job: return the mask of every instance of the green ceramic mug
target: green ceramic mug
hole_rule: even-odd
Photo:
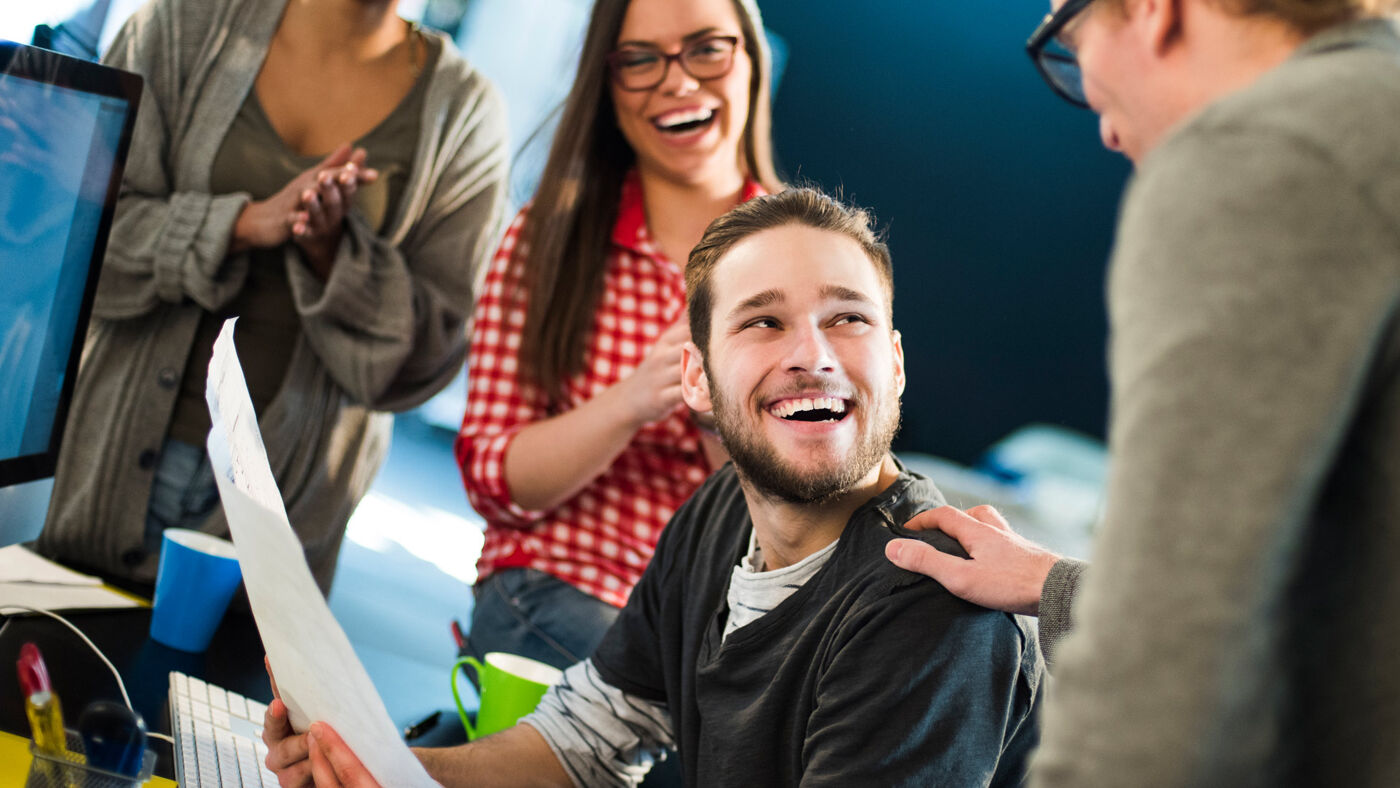
[[[460,658],[453,666],[451,683],[454,699],[469,740],[473,740],[511,727],[522,717],[534,711],[548,688],[558,682],[563,674],[559,669],[524,657],[502,652],[490,652],[485,655],[484,663],[471,656]],[[475,670],[476,677],[468,676],[476,687],[480,698],[475,727],[470,723],[460,698],[457,684],[458,674],[466,674],[468,665]]]

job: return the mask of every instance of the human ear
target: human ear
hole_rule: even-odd
[[[709,381],[704,369],[703,358],[697,346],[692,342],[686,342],[682,350],[682,372],[681,383],[683,400],[692,411],[699,413],[709,413],[714,409],[710,396]]]
[[[904,364],[904,356],[902,348],[902,338],[899,330],[891,330],[891,337],[893,349],[894,373],[897,396],[903,395],[906,384]]]
[[[1143,29],[1152,52],[1159,57],[1166,55],[1171,48],[1180,41],[1182,35],[1184,4],[1194,0],[1139,0],[1140,12],[1142,16]]]

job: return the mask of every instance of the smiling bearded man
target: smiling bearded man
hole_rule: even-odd
[[[673,516],[642,579],[592,658],[569,669],[533,714],[511,729],[454,750],[417,750],[431,775],[445,784],[627,785],[640,751],[675,746],[687,786],[1018,785],[1038,732],[1034,711],[1043,671],[1034,634],[1019,618],[961,602],[939,584],[886,562],[883,547],[903,531],[894,525],[943,502],[932,482],[904,470],[889,453],[904,384],[902,347],[892,324],[892,276],[888,250],[871,232],[867,216],[811,189],[796,189],[749,201],[712,223],[690,257],[686,272],[692,339],[683,356],[682,395],[696,413],[712,413],[735,462],[717,471]],[[324,758],[321,773],[357,774],[353,755],[329,729],[317,729],[312,761]],[[298,737],[274,732],[270,758],[295,769]],[[920,632],[920,648],[908,648],[910,632]],[[928,650],[922,633],[936,633]]]
[[[791,504],[821,504],[835,499],[847,492],[873,467],[885,457],[901,421],[897,391],[868,404],[873,407],[872,418],[865,426],[854,450],[835,464],[824,466],[805,473],[790,468],[774,446],[744,428],[739,403],[730,401],[717,389],[712,389],[711,396],[717,429],[735,467],[736,474],[756,493]],[[783,419],[808,422],[843,420],[853,407],[862,407],[866,404],[830,385],[821,375],[799,375],[790,380],[787,390],[777,393]],[[707,380],[715,379],[706,360],[704,367]]]

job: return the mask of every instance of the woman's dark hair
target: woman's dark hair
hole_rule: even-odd
[[[513,253],[513,260],[524,272],[523,291],[507,297],[524,298],[526,315],[520,352],[522,374],[555,402],[561,400],[566,381],[582,369],[593,318],[600,298],[622,183],[636,156],[616,125],[606,58],[616,44],[630,0],[596,0],[585,37],[576,77],[565,103],[535,197]],[[770,63],[760,15],[754,0],[733,0],[742,28],[744,48],[752,64],[748,115],[741,147],[740,170],[772,192],[782,188],[773,165],[771,138]]]

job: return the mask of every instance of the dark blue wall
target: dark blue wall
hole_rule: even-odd
[[[1024,53],[1024,41],[1049,7],[1043,0],[947,3],[910,0],[760,0],[767,24],[789,44],[788,60],[775,107],[775,136],[780,168],[788,179],[814,182],[869,208],[888,229],[896,272],[895,323],[903,331],[909,381],[898,449],[925,451],[967,462],[1000,437],[1028,421],[1055,423],[1102,436],[1106,413],[1104,273],[1118,199],[1129,170],[1125,160],[1100,148],[1095,116],[1064,103],[1048,90]]]

